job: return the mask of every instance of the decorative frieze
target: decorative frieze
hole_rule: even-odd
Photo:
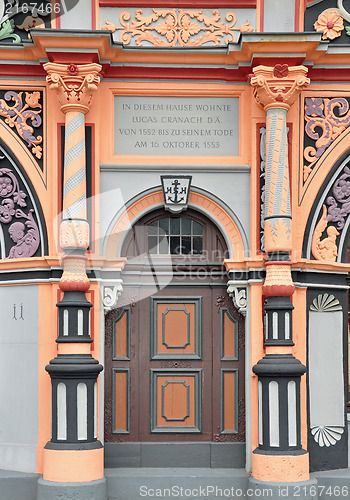
[[[223,22],[220,10],[213,10],[211,15],[202,9],[159,9],[153,8],[147,13],[139,8],[134,15],[127,11],[120,12],[119,26],[107,20],[101,29],[119,33],[118,41],[125,45],[129,45],[133,38],[137,46],[172,47],[200,47],[204,45],[213,45],[215,46],[237,41],[236,33],[254,31],[248,20],[240,26],[236,26],[237,16],[232,12],[227,12]]]

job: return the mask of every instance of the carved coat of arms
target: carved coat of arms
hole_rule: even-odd
[[[165,175],[161,176],[161,180],[163,189],[165,208],[167,210],[174,213],[178,213],[182,211],[187,209],[189,193],[191,184],[192,176],[181,176]]]

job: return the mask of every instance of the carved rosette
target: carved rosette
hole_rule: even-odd
[[[89,245],[89,225],[87,221],[83,220],[74,219],[72,220],[62,220],[60,228],[60,245],[62,249],[69,248],[77,248],[86,250]]]
[[[263,287],[263,294],[267,296],[290,296],[294,293],[295,287],[292,280],[291,271],[291,263],[283,261],[280,262],[276,261],[271,261],[271,263],[266,261],[266,276],[265,281]]]
[[[276,107],[288,109],[295,101],[301,91],[305,89],[310,84],[310,79],[306,76],[308,69],[304,66],[298,66],[290,67],[286,64],[278,64],[273,67],[269,67],[261,65],[254,68],[253,73],[250,77],[250,83],[254,90],[254,95],[259,105],[266,110],[272,107]]]
[[[99,72],[103,69],[101,65],[92,63],[83,65],[69,64],[69,65],[53,63],[47,63],[43,66],[48,75],[46,79],[49,84],[50,89],[56,90],[59,102],[62,112],[73,111],[80,111],[85,114],[89,111],[93,96],[100,81]]]
[[[87,276],[86,271],[86,263],[87,257],[79,255],[79,256],[67,256],[62,257],[63,260],[64,270],[61,278],[59,284],[60,289],[64,291],[87,291],[90,286],[90,282]]]

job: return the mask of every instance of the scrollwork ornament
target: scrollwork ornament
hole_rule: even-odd
[[[117,304],[119,296],[120,296],[123,290],[122,281],[121,279],[119,282],[115,284],[111,284],[103,287],[103,304],[105,313],[106,313],[115,308]]]
[[[245,286],[240,286],[233,283],[229,281],[227,291],[228,295],[232,298],[234,305],[243,316],[246,316],[247,310],[247,291]]]
[[[30,149],[32,153],[37,159],[41,159],[42,155],[42,148],[40,145],[44,139],[40,135],[36,136],[34,134],[34,128],[38,128],[42,124],[42,120],[40,114],[42,110],[42,106],[39,101],[41,98],[41,94],[39,91],[29,92],[25,92],[25,97],[23,98],[23,92],[8,91],[4,95],[4,99],[0,99],[0,116],[5,118],[5,123],[12,129],[14,128]],[[8,103],[14,102],[12,106]]]
[[[315,141],[314,146],[307,146],[304,151],[304,158],[307,162],[304,166],[304,182],[307,180],[315,164],[324,152],[350,125],[350,109],[348,99],[340,97],[330,99],[319,97],[307,97],[305,100],[305,133],[311,140]]]
[[[0,198],[3,198],[0,205],[0,222],[3,224],[10,224],[8,231],[9,237],[15,244],[11,247],[7,258],[25,258],[34,256],[40,244],[40,235],[38,227],[34,219],[34,210],[30,209],[27,213],[24,210],[27,206],[26,200],[27,196],[20,188],[19,183],[14,173],[8,168],[0,168]],[[0,156],[0,160],[5,158]]]
[[[137,46],[142,46],[144,42],[157,47],[172,47],[176,46],[187,47],[198,47],[206,44],[219,45],[222,40],[226,44],[237,41],[235,32],[250,32],[255,29],[247,22],[239,27],[235,27],[236,21],[236,15],[232,12],[228,12],[225,17],[227,24],[221,20],[221,13],[216,9],[212,11],[212,16],[205,14],[202,9],[197,10],[185,9],[153,9],[150,15],[144,15],[141,9],[137,10],[134,17],[130,23],[131,15],[127,10],[121,13],[119,19],[120,27],[107,20],[102,29],[114,32],[120,32],[119,41],[125,45],[129,45],[133,37]]]

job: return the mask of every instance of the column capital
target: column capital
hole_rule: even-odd
[[[85,114],[89,111],[93,96],[100,81],[100,77],[99,72],[103,69],[101,65],[95,63],[78,65],[73,63],[68,64],[48,63],[42,65],[48,74],[46,79],[49,84],[50,89],[56,90],[59,102],[62,112],[74,111],[81,112]]]
[[[283,108],[288,110],[298,97],[299,93],[309,85],[310,79],[306,76],[308,69],[304,66],[295,66],[289,67],[288,64],[278,64],[273,67],[270,67],[261,65],[253,68],[253,74],[250,75],[250,85],[253,87],[254,95],[259,105],[266,111],[274,107]]]

